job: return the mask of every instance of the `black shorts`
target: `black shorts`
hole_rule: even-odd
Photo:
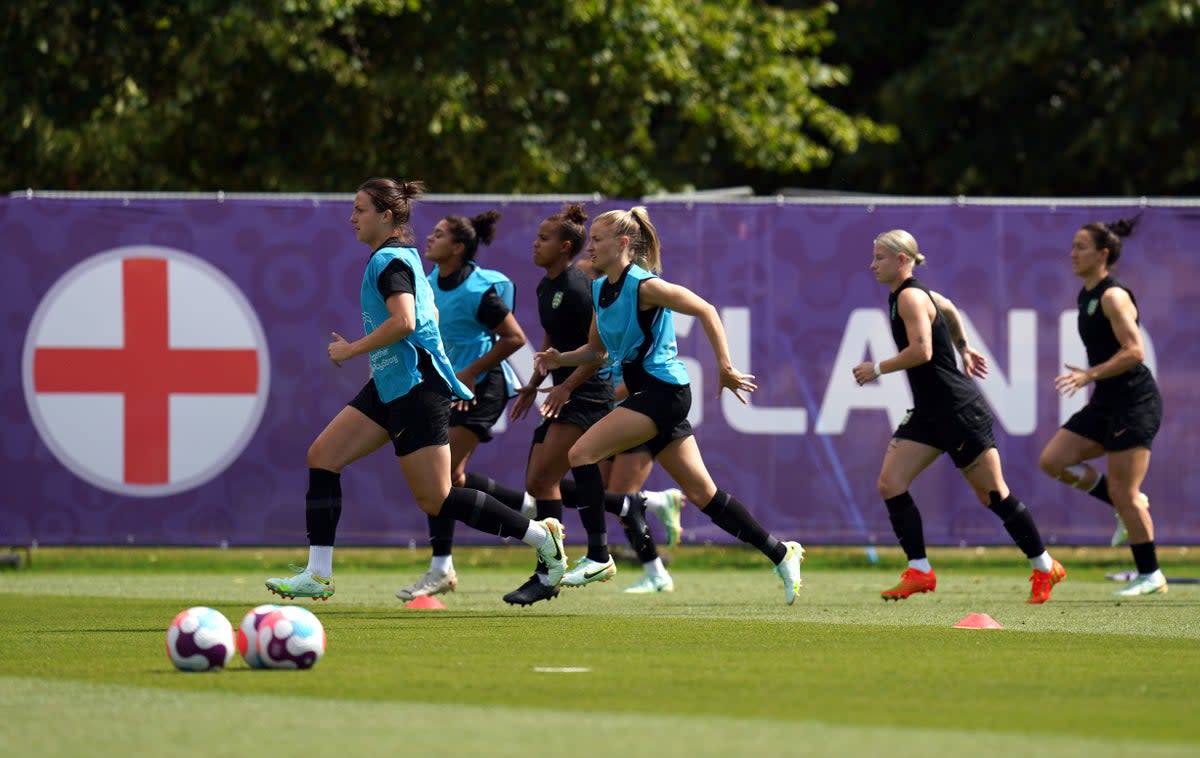
[[[534,432],[533,439],[533,444],[540,444],[544,442],[549,427],[553,424],[568,424],[576,426],[585,431],[610,413],[614,407],[612,403],[590,400],[572,400],[563,406],[558,417],[553,419],[543,418]]]
[[[499,366],[489,371],[481,382],[477,383],[474,391],[475,397],[474,403],[465,411],[451,410],[449,422],[449,427],[466,427],[476,434],[481,442],[489,442],[492,438],[491,429],[504,412],[509,399],[503,371]]]
[[[398,457],[405,456],[425,447],[449,444],[448,425],[451,397],[449,390],[441,380],[423,381],[406,394],[386,404],[380,398],[373,379],[348,403],[387,431]]]
[[[690,385],[671,385],[661,382],[650,382],[644,387],[633,393],[622,402],[620,406],[647,416],[652,420],[658,432],[655,437],[643,443],[654,457],[675,440],[693,435],[693,430],[687,417],[691,404]]]
[[[964,468],[989,449],[995,447],[992,425],[993,417],[985,401],[978,399],[958,409],[933,413],[911,408],[894,434],[893,438],[908,440],[927,445],[948,453],[957,468]]]
[[[1156,392],[1128,404],[1117,406],[1097,406],[1090,403],[1071,417],[1062,427],[1089,440],[1099,443],[1106,452],[1117,452],[1142,447],[1149,449],[1160,427],[1163,409],[1161,395]]]

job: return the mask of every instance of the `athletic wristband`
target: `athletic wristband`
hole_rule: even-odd
[[[883,374],[879,361],[873,364],[873,368],[876,379]]]

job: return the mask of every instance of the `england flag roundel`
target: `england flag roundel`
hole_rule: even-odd
[[[65,467],[98,488],[125,495],[145,497],[169,495],[196,487],[219,475],[239,456],[254,434],[265,410],[269,384],[269,355],[266,339],[254,310],[237,286],[217,268],[186,252],[159,246],[121,247],[90,257],[66,272],[41,299],[26,336],[23,357],[23,380],[26,403],[42,440]]]

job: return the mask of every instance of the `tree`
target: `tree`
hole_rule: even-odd
[[[373,173],[424,178],[438,192],[583,192],[628,195],[717,183],[737,169],[805,173],[863,145],[895,138],[890,128],[832,106],[824,96],[849,81],[844,68],[823,63],[818,54],[833,40],[826,25],[832,3],[786,11],[751,0],[578,0],[558,6],[530,0],[292,0],[276,3],[151,0],[129,8],[106,2],[32,0],[11,8],[0,36],[0,126],[9,136],[0,152],[0,176],[10,188],[71,186],[86,189],[341,191]]]
[[[1030,0],[1020,3],[994,3],[987,0],[902,4],[877,0],[845,0],[842,13],[831,23],[840,41],[825,52],[828,59],[853,70],[857,88],[831,93],[836,106],[874,115],[900,127],[901,139],[893,145],[868,145],[856,153],[838,154],[827,171],[790,180],[825,186],[906,194],[1047,196],[1092,195],[1180,195],[1200,192],[1200,145],[1195,138],[1195,124],[1200,123],[1200,93],[1192,82],[1200,64],[1200,3],[1195,0]]]

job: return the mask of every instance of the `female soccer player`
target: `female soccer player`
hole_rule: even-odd
[[[1066,365],[1067,372],[1057,377],[1054,384],[1061,394],[1069,396],[1093,383],[1096,387],[1087,405],[1062,426],[1042,451],[1039,464],[1044,472],[1113,506],[1122,529],[1113,537],[1114,546],[1127,534],[1138,574],[1118,595],[1137,596],[1167,592],[1167,582],[1158,564],[1148,500],[1140,490],[1148,469],[1152,443],[1162,420],[1162,399],[1152,373],[1145,364],[1136,301],[1131,290],[1110,273],[1122,254],[1122,238],[1131,235],[1138,218],[1109,223],[1088,223],[1074,234],[1070,256],[1073,273],[1084,281],[1078,297],[1078,330],[1087,352],[1088,368]],[[1085,461],[1107,455],[1107,474],[1101,474]]]
[[[913,236],[904,230],[892,230],[875,238],[871,268],[876,280],[888,287],[892,335],[900,353],[879,363],[863,362],[852,370],[860,386],[890,372],[905,370],[915,403],[895,433],[886,451],[877,485],[887,507],[890,521],[910,564],[897,585],[880,593],[884,600],[898,600],[936,589],[936,577],[927,557],[920,514],[908,490],[913,480],[946,451],[981,503],[994,513],[1032,565],[1030,604],[1046,603],[1054,586],[1065,578],[1066,571],[1045,549],[1031,512],[1008,490],[992,434],[992,414],[968,375],[982,376],[987,372],[981,356],[968,346],[956,309],[949,300],[931,291],[913,276],[913,268],[926,260]],[[965,374],[959,371],[954,354],[956,345],[963,357]]]
[[[513,314],[514,288],[510,279],[502,273],[478,266],[476,257],[480,244],[491,244],[500,213],[494,209],[469,218],[454,214],[441,219],[426,239],[425,258],[436,265],[428,277],[439,316],[438,324],[443,343],[459,380],[476,394],[473,401],[460,401],[453,406],[449,424],[452,484],[480,490],[478,475],[468,475],[465,468],[478,445],[492,440],[491,429],[502,415],[510,397],[515,396],[516,376],[506,359],[526,342],[525,334]],[[410,585],[395,592],[401,601],[455,590],[458,583],[452,557],[455,520],[445,515],[427,517],[432,553],[429,571]]]
[[[725,334],[715,307],[686,288],[666,282],[655,274],[660,268],[660,240],[644,206],[606,212],[593,221],[590,231],[588,250],[593,266],[604,275],[592,284],[594,315],[587,344],[564,353],[552,347],[535,355],[535,369],[548,372],[567,366],[599,364],[609,357],[620,364],[630,397],[581,436],[570,449],[569,458],[578,491],[580,517],[588,534],[588,552],[563,578],[567,587],[609,580],[617,571],[607,548],[603,483],[597,464],[606,458],[644,443],[688,498],[724,530],[759,549],[775,564],[775,572],[783,580],[786,603],[792,604],[801,585],[800,566],[804,550],[798,542],[780,542],[763,528],[738,499],[717,488],[707,470],[686,417],[692,401],[687,373],[677,355],[672,310],[695,316],[704,327],[719,368],[718,392],[728,388],[744,403],[743,392],[755,391],[754,377],[735,370],[730,359]]]
[[[562,525],[555,519],[532,521],[481,492],[451,485],[448,422],[452,397],[470,401],[473,393],[456,377],[439,335],[432,293],[416,250],[411,245],[411,205],[424,189],[421,182],[376,178],[364,182],[356,193],[350,220],[358,240],[371,249],[359,294],[365,336],[352,342],[335,333],[326,353],[337,367],[355,356],[369,354],[372,376],[356,397],[332,419],[308,449],[309,486],[306,498],[306,522],[309,546],[308,566],[292,577],[267,579],[266,587],[278,596],[326,599],[334,594],[332,555],[342,504],[340,476],[344,467],[392,442],[403,475],[418,506],[429,515],[446,515],[487,533],[518,538],[536,548],[539,558],[548,564],[551,581],[557,583],[566,567]]]

